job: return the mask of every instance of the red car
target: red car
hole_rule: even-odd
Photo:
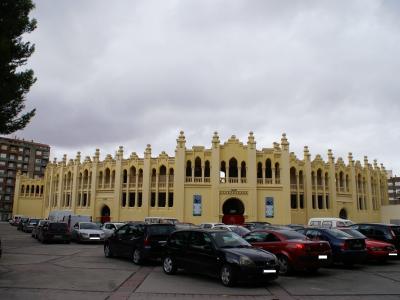
[[[331,264],[332,256],[331,248],[328,242],[324,241],[312,241],[302,234],[292,230],[256,230],[244,236],[244,237],[252,246],[266,250],[276,255],[280,265],[280,274],[284,275],[289,273],[293,270],[304,270],[315,271],[321,267]]]
[[[367,260],[373,260],[382,262],[386,261],[390,257],[398,257],[398,252],[393,244],[381,241],[370,239],[365,236],[357,230],[350,228],[337,228],[353,237],[360,238],[364,238],[367,250]]]

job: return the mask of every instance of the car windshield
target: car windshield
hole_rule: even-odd
[[[241,236],[242,236],[250,232],[251,231],[241,226],[234,226],[236,227],[231,227],[232,231],[236,233]]]
[[[391,229],[397,237],[400,237],[400,226],[391,226]]]
[[[80,223],[80,229],[91,229],[100,230],[100,228],[98,224],[92,223]]]
[[[283,230],[278,232],[283,235],[287,240],[306,240],[307,238],[306,236],[300,233],[293,230]]]
[[[222,231],[220,232],[212,232],[211,235],[216,244],[219,248],[226,248],[245,247],[251,247],[251,245],[245,240],[235,233],[234,232],[226,231]]]
[[[344,229],[339,229],[342,231],[352,236],[352,237],[359,238],[364,238],[364,239],[367,237],[363,235],[363,234],[358,231],[354,229],[351,229],[348,228]]]
[[[126,224],[122,223],[117,223],[113,225],[117,226],[115,227],[118,229],[122,226]]]
[[[52,230],[63,230],[67,229],[68,225],[67,223],[50,223],[49,225],[49,229]]]
[[[333,236],[337,238],[349,238],[353,237],[351,235],[344,232],[338,229],[327,229],[327,232]]]

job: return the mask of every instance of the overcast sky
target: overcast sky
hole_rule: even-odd
[[[35,43],[36,50],[29,62],[38,79],[27,96],[27,108],[35,107],[38,113],[25,130],[15,133],[18,137],[50,144],[53,157],[60,159],[63,153],[74,157],[77,151],[92,156],[96,148],[100,148],[102,157],[109,153],[114,154],[120,144],[125,147],[125,157],[135,150],[141,158],[147,144],[151,144],[153,157],[164,150],[173,157],[179,131],[184,130],[188,148],[197,145],[211,146],[212,133],[217,130],[223,143],[233,134],[246,143],[249,130],[254,132],[258,149],[269,147],[286,131],[291,150],[302,159],[304,145],[308,145],[313,158],[318,152],[326,158],[327,149],[332,148],[335,158],[342,156],[347,163],[347,152],[353,152],[354,158],[362,161],[365,154],[371,163],[375,158],[400,176],[399,150],[400,146],[400,83],[400,1],[320,1],[220,1],[216,0],[148,1],[63,1],[37,0],[32,16],[38,20],[38,28],[25,38]]]

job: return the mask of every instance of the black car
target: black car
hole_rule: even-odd
[[[361,223],[350,226],[359,231],[366,236],[371,239],[384,241],[393,244],[397,250],[400,250],[400,225],[389,224],[375,223]]]
[[[24,232],[31,233],[34,227],[38,224],[39,220],[40,219],[29,219],[29,221],[24,223],[23,226],[22,231]]]
[[[171,233],[176,230],[175,225],[171,224],[158,224],[136,223],[128,223],[116,230],[104,243],[104,253],[106,257],[120,256],[129,258],[136,264],[140,264],[147,259],[160,259],[163,253],[163,247]]]
[[[276,279],[278,277],[279,267],[276,256],[262,249],[254,248],[246,241],[238,235],[230,231],[199,229],[175,231],[169,238],[165,247],[165,254],[163,260],[163,269],[166,274],[175,274],[179,268],[198,273],[219,277],[223,285],[228,286],[232,286],[241,281],[263,282]]]
[[[59,222],[47,222],[43,224],[43,225],[39,230],[37,234],[38,236],[38,240],[42,242],[43,243],[55,241],[57,242],[58,241],[66,243],[70,243],[71,239],[71,234],[67,223]]]
[[[25,223],[29,221],[29,218],[22,217],[24,218],[21,218],[18,224],[17,229],[17,230],[21,230],[22,232]]]
[[[38,220],[40,221],[36,224],[37,225],[33,227],[31,234],[32,237],[37,239],[38,238],[38,234],[41,229],[42,228],[44,224],[49,223],[49,221],[47,220]]]
[[[305,235],[310,239],[320,241],[318,240],[328,241],[331,247],[332,251],[332,257],[334,263],[342,263],[346,265],[352,265],[357,263],[361,263],[365,261],[367,256],[367,251],[366,247],[365,238],[355,238],[348,234],[338,229],[330,228],[332,229],[324,228],[305,228],[296,230],[297,231]]]

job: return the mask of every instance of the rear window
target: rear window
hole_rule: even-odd
[[[355,238],[365,238],[367,237],[363,235],[363,234],[358,231],[354,229],[342,229],[340,230],[350,235]]]
[[[278,232],[283,235],[287,240],[306,240],[306,236],[298,232],[294,231],[287,230],[283,230]]]
[[[148,226],[147,231],[149,235],[170,235],[174,230],[175,232],[175,226],[171,225],[154,225],[152,226]]]
[[[391,226],[391,230],[393,231],[396,236],[396,237],[400,237],[400,226]]]
[[[328,232],[328,233],[337,238],[351,238],[352,236],[338,229],[330,229],[326,231]]]
[[[61,230],[65,229],[65,231],[68,227],[67,223],[50,223],[49,225],[49,229],[54,230]]]

